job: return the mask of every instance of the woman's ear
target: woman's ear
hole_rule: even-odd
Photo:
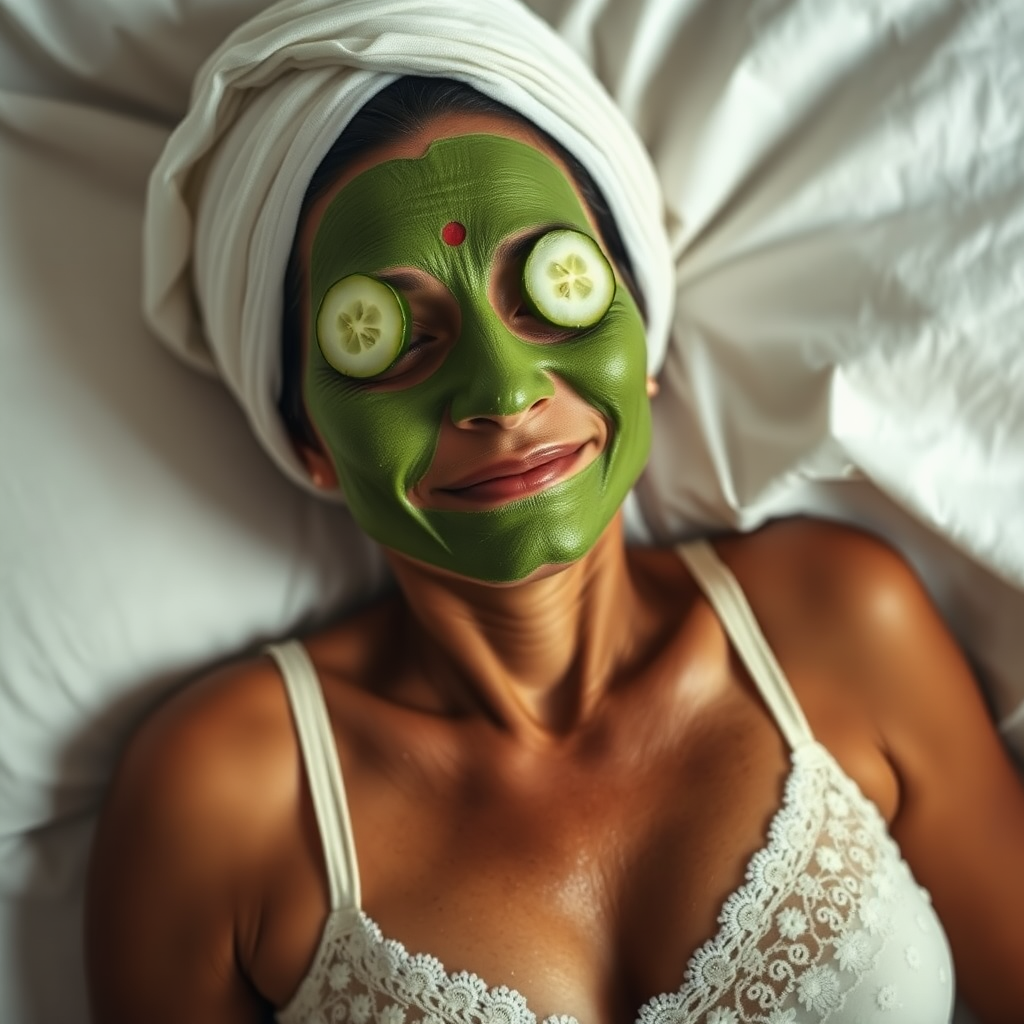
[[[295,451],[315,486],[320,490],[328,491],[337,489],[339,484],[337,472],[333,462],[323,449],[304,440],[293,439],[293,444]]]
[[[660,387],[656,379],[649,374],[646,379],[646,392],[648,398],[653,398],[658,394]]]

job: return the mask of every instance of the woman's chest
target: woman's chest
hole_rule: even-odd
[[[365,911],[388,938],[398,940],[410,954],[429,954],[449,973],[469,972],[493,985],[515,988],[539,1017],[569,1012],[591,1021],[631,1019],[637,1007],[655,995],[679,988],[692,952],[715,935],[722,906],[743,881],[751,857],[765,845],[769,823],[781,806],[789,764],[775,734],[747,735],[742,754],[727,758],[714,755],[715,743],[693,743],[690,752],[642,766],[614,765],[614,770],[552,770],[547,776],[510,783],[508,773],[483,766],[456,779],[423,776],[422,769],[394,769],[361,786],[359,770],[350,772],[349,799]],[[276,901],[281,934],[303,932],[307,958],[290,956],[290,973],[299,982],[327,911],[312,838],[296,856],[290,891]]]
[[[794,788],[788,749],[755,691],[728,672],[690,683],[681,709],[670,697],[662,705],[625,704],[608,729],[568,757],[531,755],[489,733],[452,736],[447,732],[391,730],[382,742],[356,743],[342,734],[339,744],[362,892],[361,906],[387,939],[397,941],[409,956],[427,958],[446,978],[465,973],[520,994],[539,1018],[567,1013],[592,1022],[632,1021],[639,1007],[682,986],[693,955],[730,928],[722,914],[749,881],[752,865],[769,850],[802,846],[799,855],[811,862],[821,839],[826,801],[818,773],[803,773],[804,785]],[[302,832],[267,922],[267,962],[275,964],[275,986],[263,988],[279,1004],[291,995],[313,960],[329,909],[316,820],[307,807]],[[812,822],[797,844],[777,826],[809,808]],[[783,906],[756,910],[773,920]],[[816,895],[799,910],[808,920]]]
[[[479,869],[480,856],[460,865],[465,877],[444,875],[446,890],[412,886],[353,923],[329,922],[311,974],[330,1003],[353,1019],[366,1007],[402,1009],[408,1019],[465,1019],[463,1000],[474,1001],[468,1018],[518,1024],[567,1014],[586,1022],[813,1020],[851,998],[859,1008],[892,1009],[922,971],[948,983],[948,953],[929,907],[896,855],[878,817],[847,780],[815,756],[793,766],[765,834],[751,852],[731,850],[719,836],[718,860],[743,861],[730,873],[706,857],[703,866],[677,835],[664,852],[646,849],[621,876],[591,852],[558,872],[558,843],[543,872],[532,869],[539,852],[505,834],[509,857],[492,856],[495,879]],[[520,857],[520,870],[509,869],[512,853]]]

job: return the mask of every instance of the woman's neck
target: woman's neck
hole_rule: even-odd
[[[591,718],[616,675],[616,670],[635,648],[635,619],[639,610],[627,563],[620,516],[616,517],[584,559],[555,572],[514,585],[496,586],[446,574],[392,553],[392,567],[421,634],[416,652],[425,675],[445,706],[480,708],[507,729],[539,741],[565,735]]]

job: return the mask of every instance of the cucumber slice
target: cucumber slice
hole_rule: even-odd
[[[611,304],[616,286],[614,274],[607,259],[596,242],[586,234],[570,229],[556,229],[540,237],[529,253],[523,269],[523,296],[535,314],[551,324],[562,327],[580,328],[594,325],[604,316]]]
[[[375,376],[391,366],[406,347],[411,333],[411,319],[408,305],[402,294],[385,282],[366,275],[354,274],[343,278],[333,284],[324,295],[316,319],[316,335],[321,352],[334,369],[345,375],[360,378]]]

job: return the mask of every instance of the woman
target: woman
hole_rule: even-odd
[[[461,109],[414,113],[405,129],[329,163],[309,188],[293,243],[294,369],[284,375],[290,454],[277,454],[325,492],[341,487],[357,521],[385,547],[399,590],[350,619],[210,676],[159,710],[129,747],[97,835],[89,903],[90,972],[96,1020],[111,1021],[381,1020],[531,1020],[569,1014],[581,1021],[948,1020],[953,980],[986,1022],[1018,1020],[1024,992],[1016,966],[1024,949],[1024,793],[997,740],[963,659],[903,563],[875,540],[840,528],[796,521],[678,551],[625,547],[620,506],[647,458],[650,341],[621,247],[557,144],[517,116],[472,100]],[[540,290],[549,278],[574,310],[564,317]],[[573,298],[603,291],[606,298],[580,311]],[[553,236],[571,250],[552,258],[544,247]],[[216,345],[217,309],[203,310]]]

